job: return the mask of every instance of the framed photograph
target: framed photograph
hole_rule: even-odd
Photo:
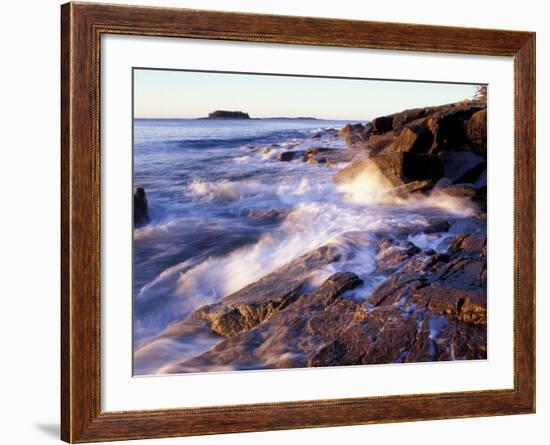
[[[62,395],[62,439],[70,443],[527,413],[535,412],[535,33],[146,7],[69,3],[62,6]]]

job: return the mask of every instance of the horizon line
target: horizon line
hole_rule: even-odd
[[[134,116],[133,119],[164,120],[172,119],[175,120],[196,120],[213,121],[236,120],[242,121],[255,120],[282,119],[297,120],[308,120],[331,121],[366,121],[373,120],[368,118],[362,119],[353,119],[345,118],[347,119],[331,118],[303,117],[301,116],[294,117],[288,116],[276,116],[260,117],[238,118],[219,118],[197,117],[156,117],[138,116]]]

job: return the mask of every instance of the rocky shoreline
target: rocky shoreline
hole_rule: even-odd
[[[365,175],[378,177],[377,185],[389,200],[452,197],[471,202],[476,211],[470,217],[432,220],[427,224],[412,225],[396,230],[373,232],[371,241],[376,251],[376,265],[372,278],[377,284],[366,298],[355,298],[365,284],[354,270],[338,270],[313,287],[311,280],[313,273],[321,268],[340,264],[348,253],[339,244],[329,243],[296,258],[256,281],[214,303],[200,307],[185,319],[174,323],[152,340],[167,339],[181,341],[190,335],[215,335],[218,339],[216,344],[199,354],[171,364],[162,370],[166,373],[195,372],[213,370],[287,368],[479,359],[487,358],[487,238],[486,234],[487,156],[486,103],[466,101],[455,104],[410,110],[377,118],[366,124],[346,125],[337,134],[346,141],[347,148],[342,150],[319,145],[303,151],[284,151],[277,156],[280,162],[302,161],[312,165],[332,167],[347,163],[332,176],[336,186],[351,184],[360,188]],[[335,129],[319,132],[319,140],[329,133],[335,137]],[[137,362],[145,354],[137,352]],[[436,246],[430,241],[434,239],[440,240]],[[355,233],[343,234],[353,239]]]

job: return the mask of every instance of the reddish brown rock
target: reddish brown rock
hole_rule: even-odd
[[[423,180],[419,181],[414,181],[394,188],[388,192],[389,195],[405,199],[411,195],[416,194],[425,194],[433,188],[434,184],[434,180]]]
[[[268,319],[275,313],[283,309],[298,298],[304,285],[315,271],[324,265],[339,261],[341,257],[339,249],[334,246],[325,246],[301,256],[259,280],[224,298],[219,303],[203,306],[192,314],[192,318],[207,320],[211,323],[211,330],[217,334],[227,337],[235,336],[238,332],[250,329]]]
[[[314,147],[307,150],[302,158],[303,161],[312,164],[321,164],[329,166],[332,166],[339,163],[351,162],[358,154],[360,154],[358,149],[339,149],[320,147]]]
[[[404,128],[394,142],[383,149],[383,153],[401,152],[424,153],[428,153],[433,143],[433,136],[431,131],[425,124],[419,124],[417,125],[409,126]]]
[[[339,130],[338,135],[344,138],[349,147],[358,146],[364,147],[367,142],[371,134],[371,127],[369,124],[365,125],[359,124],[347,124],[346,126]]]
[[[348,299],[340,298],[344,292],[362,284],[361,280],[353,273],[337,273],[330,277],[312,294],[302,296],[284,310],[277,313],[253,329],[238,334],[224,341],[205,353],[174,366],[169,372],[216,369],[225,369],[238,365],[240,369],[303,367],[317,356],[319,361],[324,357],[337,357],[342,358],[337,351],[326,350],[323,354],[319,351],[336,340],[342,329],[352,323],[355,313],[358,308],[357,304]]]
[[[410,109],[395,114],[393,120],[392,125],[394,129],[398,129],[404,125],[421,118],[427,116],[425,115],[429,113],[430,109],[426,108],[418,108],[414,109]]]
[[[395,271],[404,261],[409,259],[413,255],[421,251],[415,245],[408,241],[403,241],[395,243],[394,241],[384,237],[379,243],[379,252],[376,258],[377,271],[383,273],[390,273]]]
[[[486,256],[487,240],[487,236],[484,234],[479,233],[479,234],[473,233],[475,234],[462,235],[454,237],[451,241],[449,247],[449,251],[452,253],[458,253],[464,255],[473,255]]]
[[[486,156],[487,140],[487,109],[485,108],[474,113],[467,123],[466,128],[466,134],[469,144],[479,153]]]
[[[375,156],[381,153],[393,144],[397,137],[391,132],[386,132],[388,133],[370,135],[367,144],[363,147],[371,156]]]

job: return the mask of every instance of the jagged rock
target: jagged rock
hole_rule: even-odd
[[[366,143],[369,138],[371,130],[371,125],[353,124],[347,124],[346,126],[339,130],[338,135],[341,137],[345,138],[347,145],[351,147],[358,145],[362,146]]]
[[[193,313],[192,317],[211,321],[211,330],[222,336],[231,337],[244,330],[250,329],[270,317],[275,313],[283,309],[298,298],[304,286],[314,272],[324,265],[339,261],[341,257],[341,253],[337,247],[329,245],[321,247],[299,257],[259,280],[224,298],[220,302],[202,307]]]
[[[406,260],[417,253],[421,250],[412,243],[408,241],[397,242],[397,243],[392,240],[387,238],[382,238],[379,243],[379,252],[376,258],[377,271],[381,273],[392,273]]]
[[[286,152],[281,153],[278,158],[278,161],[283,162],[287,162],[291,161],[296,157],[297,153],[295,152],[290,151],[286,151]]]
[[[310,164],[323,164],[329,166],[339,163],[352,161],[358,153],[357,150],[348,149],[344,150],[324,147],[314,147],[307,150],[301,160]]]
[[[369,137],[367,143],[364,147],[366,151],[371,155],[369,156],[375,156],[381,153],[393,144],[396,139],[396,137],[392,132],[388,132],[383,134],[374,134]]]
[[[382,150],[382,153],[402,152],[423,153],[427,153],[430,149],[433,143],[433,134],[427,126],[423,124],[416,125],[410,126],[404,128],[394,142]]]
[[[392,125],[395,130],[411,122],[421,118],[425,116],[429,112],[429,108],[417,108],[415,109],[411,109],[400,112],[395,114],[393,120]]]
[[[398,187],[413,181],[426,180],[431,180],[435,181],[442,177],[443,173],[443,167],[439,158],[431,155],[422,155],[407,152],[403,153],[393,153],[385,155],[381,155],[364,160],[358,160],[336,173],[333,177],[334,182],[339,183],[352,181],[358,176],[370,165],[374,165],[393,186]]]
[[[355,312],[360,306],[350,300],[341,297],[344,292],[361,285],[362,281],[354,273],[340,272],[331,276],[312,294],[302,296],[284,310],[276,313],[255,328],[229,338],[203,354],[183,362],[173,368],[171,372],[212,369],[218,369],[238,365],[240,369],[250,369],[299,367],[312,366],[315,360],[320,361],[323,354],[318,353],[329,343],[334,341],[344,327],[348,326],[353,320]],[[323,356],[330,357],[330,351],[326,351]],[[334,358],[340,354],[332,353]]]
[[[439,153],[445,151],[450,151],[462,148],[467,144],[467,138],[466,127],[468,119],[476,112],[480,110],[482,106],[474,104],[470,104],[462,107],[454,107],[444,111],[440,112],[435,115],[428,118],[426,123],[434,135],[434,141],[429,153]]]
[[[386,116],[378,117],[374,119],[370,122],[371,127],[371,131],[376,134],[377,133],[384,133],[393,130],[393,115],[389,115],[391,116]]]
[[[391,196],[399,197],[404,199],[413,194],[419,193],[423,193],[427,192],[432,189],[434,185],[434,181],[430,180],[421,180],[419,181],[414,181],[391,189],[388,193]]]
[[[446,232],[448,231],[450,227],[450,223],[448,221],[439,219],[430,219],[428,222],[428,226],[424,228],[423,232],[427,234],[430,234],[440,232]]]
[[[477,324],[487,324],[486,316],[487,310],[485,292],[470,290],[464,290],[451,287],[443,286],[435,284],[415,289],[412,297],[417,304],[426,306],[432,314],[441,315],[461,321]]]
[[[483,234],[458,235],[450,240],[449,254],[439,254],[432,251],[422,251],[406,241],[385,238],[380,241],[379,270],[392,271],[396,264],[399,268],[374,290],[364,303],[357,302],[346,295],[361,285],[361,280],[353,273],[338,273],[332,276],[311,294],[301,295],[281,310],[276,311],[259,323],[228,338],[202,354],[175,365],[169,372],[199,371],[221,369],[253,369],[370,364],[465,359],[482,359],[487,357],[487,319],[485,257],[483,252],[486,241]]]
[[[141,187],[136,187],[134,190],[134,195],[133,199],[134,207],[134,226],[139,227],[148,224],[150,221],[148,209],[148,202],[146,194],[145,189]]]
[[[476,190],[474,187],[467,185],[458,185],[456,186],[440,186],[436,189],[433,190],[432,195],[436,194],[440,194],[442,193],[451,196],[465,198],[475,198],[477,194]]]
[[[474,113],[467,123],[466,129],[466,133],[469,144],[472,145],[477,152],[486,157],[487,141],[487,109],[485,108]]]
[[[431,277],[432,281],[446,286],[464,290],[473,290],[486,289],[487,277],[486,260],[483,258],[477,259],[465,257],[459,257],[450,260],[447,264],[441,266],[435,271]]]
[[[321,154],[321,155],[337,151],[336,149],[325,147],[314,147],[307,149],[305,153],[302,158],[303,162],[308,162],[311,160],[315,160],[324,159],[326,158],[318,157],[316,156]]]
[[[454,237],[451,241],[448,250],[452,253],[458,253],[464,255],[473,255],[486,256],[487,240],[487,235],[479,233],[473,233],[475,234],[462,235]]]

